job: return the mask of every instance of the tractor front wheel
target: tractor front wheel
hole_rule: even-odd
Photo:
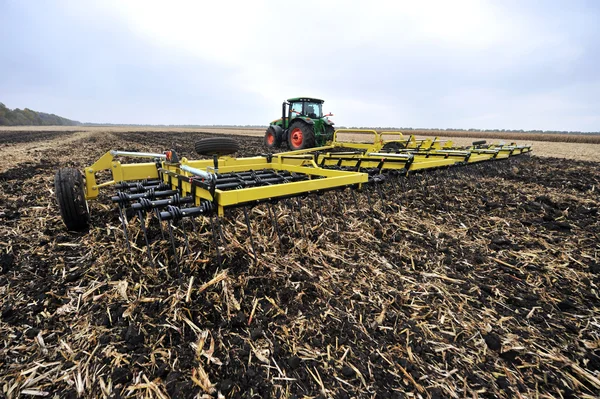
[[[300,150],[315,147],[315,140],[314,131],[312,126],[303,122],[297,121],[292,123],[289,129],[288,138],[288,145],[291,150]]]
[[[54,181],[56,198],[59,206],[62,219],[69,231],[83,231],[88,228],[90,216],[84,192],[84,180],[79,170],[72,168],[61,168],[56,172]]]
[[[281,144],[281,136],[277,134],[276,130],[273,126],[269,126],[266,131],[265,134],[264,140],[264,144],[267,149],[280,148]]]

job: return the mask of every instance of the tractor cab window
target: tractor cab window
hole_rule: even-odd
[[[314,102],[306,102],[305,105],[304,110],[304,114],[310,118],[314,119],[317,118],[321,118],[322,116],[322,104]]]
[[[300,116],[302,113],[302,103],[300,102],[295,102],[297,103],[292,103],[291,108],[291,118],[294,118]]]

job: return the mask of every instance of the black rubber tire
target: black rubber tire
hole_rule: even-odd
[[[281,135],[278,135],[276,130],[273,126],[269,126],[266,131],[265,133],[264,140],[264,144],[267,149],[281,148],[281,139],[282,141]],[[268,138],[270,134],[272,134],[274,139],[272,143],[269,143]]]
[[[290,126],[288,130],[288,145],[291,150],[300,150],[315,147],[315,140],[313,126],[298,120],[293,122]],[[300,129],[302,133],[302,141],[299,145],[295,145],[293,141],[293,133],[295,129]]]
[[[325,131],[327,135],[327,140],[325,141],[329,141],[333,140],[333,136],[335,131],[335,128],[331,125],[325,125]]]
[[[480,141],[476,141],[472,142],[472,145],[475,146],[484,145],[486,144],[486,140],[478,140]]]
[[[210,156],[215,155],[229,155],[234,153],[239,150],[239,145],[238,141],[230,137],[216,137],[212,138],[208,138],[199,140],[195,144],[195,151],[200,155]]]
[[[84,180],[79,170],[72,168],[61,168],[56,172],[54,181],[56,198],[59,206],[62,219],[69,231],[85,231],[89,226],[90,215],[84,193]]]
[[[402,147],[402,145],[400,143],[391,141],[385,144],[382,148],[382,150],[386,150],[390,152],[398,152]]]

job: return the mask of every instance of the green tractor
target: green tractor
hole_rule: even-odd
[[[280,148],[282,143],[287,142],[288,146],[290,150],[298,150],[325,145],[327,141],[332,140],[334,132],[333,122],[328,119],[332,114],[323,115],[322,110],[323,100],[313,98],[301,97],[289,99],[282,104],[282,118],[272,121],[266,131],[264,140],[265,146],[269,149]]]

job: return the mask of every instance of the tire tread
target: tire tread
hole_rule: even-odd
[[[194,147],[196,152],[200,155],[227,155],[232,154],[239,151],[239,145],[238,141],[230,137],[216,137],[210,138],[202,139],[196,142]]]
[[[77,169],[71,168],[62,168],[56,172],[54,181],[55,185],[55,193],[62,219],[69,231],[84,231],[89,225],[89,214],[85,200],[83,189],[84,182],[80,173]]]

